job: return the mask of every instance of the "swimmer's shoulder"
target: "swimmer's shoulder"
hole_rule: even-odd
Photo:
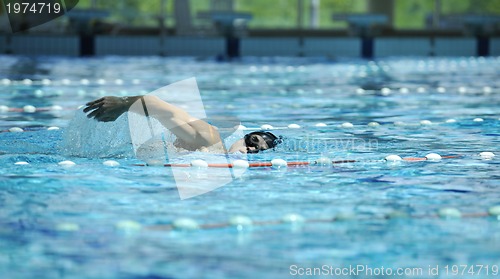
[[[195,151],[211,153],[225,153],[225,150],[221,142],[219,142],[210,146],[198,146],[191,144],[188,143],[178,138],[174,141],[174,146],[177,148],[189,151]]]

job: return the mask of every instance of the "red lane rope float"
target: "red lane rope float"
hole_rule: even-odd
[[[403,158],[403,160],[408,161],[425,161],[428,159],[426,158],[410,157],[406,158]]]
[[[330,161],[326,163],[318,160],[309,162],[307,161],[296,161],[288,162],[281,160],[283,163],[278,166],[285,166],[289,167],[308,166],[325,166],[329,164],[341,164],[348,163],[367,162],[360,160],[340,160]],[[249,168],[272,167],[276,165],[274,161],[268,162],[249,162],[248,165]],[[208,163],[206,166],[209,168],[232,168],[239,167],[234,164],[228,163]],[[186,168],[191,167],[194,165],[186,163],[180,164],[164,164],[159,166],[174,168]],[[429,161],[431,159],[416,157],[408,157],[406,158],[402,158],[402,160],[410,162]],[[447,156],[441,156],[442,159],[449,159],[460,158],[464,155],[449,155]],[[147,164],[134,164],[131,166],[142,166],[140,167],[150,166]]]
[[[254,163],[249,163],[248,166],[252,168],[263,167],[271,167],[273,166],[272,162],[252,162]],[[301,166],[314,165],[314,162],[299,161],[297,162],[287,162],[287,166],[293,167],[294,166]],[[207,167],[214,168],[235,168],[234,164],[229,164],[231,163],[225,164],[213,164],[209,163]],[[164,167],[192,167],[192,165],[190,164],[163,164]],[[345,160],[343,161],[332,161],[332,164],[349,163],[358,162],[354,160]],[[147,164],[133,164],[133,166],[150,166]]]
[[[402,158],[403,160],[408,161],[425,161],[430,160],[424,157],[423,158],[417,157],[405,157],[407,158]],[[459,158],[463,156],[461,155],[450,155],[448,156],[441,156],[441,158],[446,159]]]

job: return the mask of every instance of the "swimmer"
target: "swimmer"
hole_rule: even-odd
[[[223,150],[221,138],[217,128],[204,121],[191,116],[187,112],[182,109],[162,100],[155,96],[146,96],[120,97],[108,96],[87,103],[83,111],[86,113],[88,118],[92,118],[102,122],[111,122],[115,120],[124,113],[128,111],[133,104],[137,101],[141,101],[144,107],[147,102],[147,115],[156,119],[165,127],[171,131],[177,138],[174,146],[193,151],[197,150],[202,151],[206,151],[211,147],[217,147]],[[243,138],[235,142],[229,149],[229,153],[241,152],[242,153],[254,153],[276,147],[275,146],[282,141],[272,133],[264,131],[257,131],[245,135]]]

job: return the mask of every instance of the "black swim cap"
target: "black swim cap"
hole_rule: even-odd
[[[273,134],[271,132],[261,131],[257,131],[245,135],[244,138],[246,146],[253,146],[253,144],[251,140],[251,136],[253,135],[257,135],[262,137],[267,144],[269,148],[274,148],[277,144],[281,143],[281,139],[277,137]],[[256,150],[256,152],[260,151],[261,150]]]

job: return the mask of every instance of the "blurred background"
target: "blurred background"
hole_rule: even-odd
[[[402,37],[431,38],[431,47],[437,37],[475,38],[475,55],[497,55],[498,44],[495,38],[500,36],[500,1],[496,0],[324,0],[120,0],[113,1],[93,0],[80,0],[76,6],[64,16],[21,32],[15,32],[14,35],[44,35],[77,36],[79,49],[65,54],[85,55],[113,54],[98,44],[114,44],[110,41],[102,41],[97,36],[147,36],[143,53],[137,50],[116,50],[115,54],[148,55],[223,55],[231,57],[243,55],[258,55],[259,51],[245,53],[245,48],[251,49],[243,38],[295,38],[299,40],[295,49],[295,42],[291,42],[293,51],[283,51],[278,45],[274,54],[269,50],[260,52],[271,55],[307,55],[304,38],[361,38],[358,55],[368,57],[376,55],[375,43],[370,39],[379,37],[396,38]],[[25,26],[28,18],[8,19],[5,3],[0,6],[0,53],[15,53],[21,51],[11,37],[15,26]],[[172,37],[209,38],[200,42],[210,50],[198,51],[193,46],[183,51],[175,50],[176,45],[191,45],[193,40],[169,42],[173,49],[167,49],[168,39]],[[316,54],[331,56],[336,54],[323,51]],[[433,55],[435,51],[431,50],[427,54]],[[223,41],[208,40],[219,38]],[[348,43],[344,48],[352,48]],[[123,41],[118,42],[125,48]],[[23,50],[29,54],[32,50]],[[55,44],[48,41],[44,44]]]
[[[456,28],[460,26],[457,19],[449,18],[462,14],[500,14],[500,1],[494,0],[403,0],[276,0],[245,0],[223,1],[198,0],[182,1],[165,0],[165,13],[169,16],[165,17],[165,25],[173,29],[175,28],[174,2],[189,2],[191,9],[191,16],[195,25],[208,27],[211,23],[197,16],[200,12],[212,9],[217,9],[217,3],[229,3],[226,9],[241,12],[251,13],[253,17],[247,26],[251,29],[295,29],[299,28],[310,29],[346,29],[348,26],[346,22],[332,19],[332,15],[339,13],[386,13],[391,15],[392,27],[396,29],[428,29],[433,27],[433,14],[438,11],[442,17],[439,28]],[[158,18],[162,0],[119,0],[113,1],[79,0],[78,8],[92,8],[108,10],[110,15],[107,21],[114,24],[141,27],[158,27]],[[439,11],[435,8],[439,5]],[[218,9],[224,10],[222,6]]]

